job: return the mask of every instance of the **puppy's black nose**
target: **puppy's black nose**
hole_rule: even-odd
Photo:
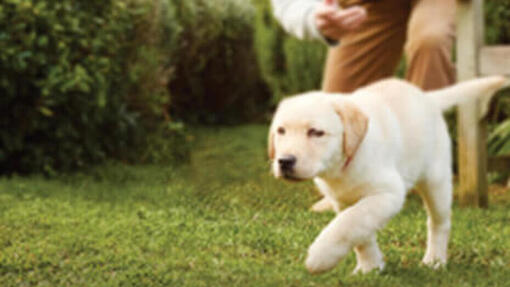
[[[297,160],[295,156],[290,155],[286,155],[278,159],[278,161],[281,171],[285,172],[289,172],[293,170],[293,166],[294,167]]]

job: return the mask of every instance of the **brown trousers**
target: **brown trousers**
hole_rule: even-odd
[[[455,0],[340,0],[341,6],[362,5],[367,11],[367,18],[360,29],[343,37],[339,46],[329,49],[324,72],[323,89],[328,92],[350,92],[360,87],[383,78],[391,77],[394,73],[404,50],[407,61],[407,68],[406,79],[420,87],[426,90],[432,90],[452,84],[455,80],[455,72],[451,59],[451,51],[454,39],[455,21]]]

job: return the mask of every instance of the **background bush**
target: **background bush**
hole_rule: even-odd
[[[495,155],[510,155],[510,90],[500,92],[493,105],[490,118],[492,130],[489,139],[489,153]],[[486,25],[486,42],[489,44],[503,44],[510,45],[510,2],[506,0],[487,0],[485,5]]]
[[[147,132],[160,123],[164,113],[164,104],[169,101],[169,95],[166,87],[170,76],[171,53],[177,39],[178,25],[169,2],[161,1],[111,0],[63,0],[59,1],[15,0],[0,1],[0,90],[2,111],[0,115],[0,173],[63,170],[67,170],[102,161],[109,157],[131,160],[138,159],[137,149],[144,145]]]
[[[301,41],[290,36],[284,31],[274,17],[269,0],[252,0],[257,10],[255,41],[258,59],[259,64],[264,78],[270,86],[273,93],[273,103],[278,102],[283,96],[297,93],[309,90],[320,89],[322,77],[324,60],[327,48],[323,43]]]
[[[271,92],[261,76],[253,43],[255,10],[248,0],[174,0],[176,7],[176,16],[182,28],[176,53],[178,59],[175,72],[175,79],[169,85],[173,95],[171,109],[174,116],[189,122],[214,123],[229,123],[257,119],[266,112],[268,103],[271,97]]]
[[[485,32],[486,42],[489,44],[510,44],[510,1],[506,0],[484,0],[485,16],[485,20],[486,28]]]

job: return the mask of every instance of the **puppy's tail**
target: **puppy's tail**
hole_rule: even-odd
[[[437,105],[442,111],[446,111],[454,106],[476,100],[477,99],[482,99],[483,111],[486,111],[491,98],[495,93],[497,91],[505,86],[509,86],[510,82],[509,80],[502,76],[492,76],[483,78],[475,79],[459,83],[450,87],[443,89],[426,93]]]

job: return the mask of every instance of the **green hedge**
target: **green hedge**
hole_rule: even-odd
[[[486,27],[485,31],[486,41],[489,44],[510,44],[510,1],[506,0],[486,0],[484,5],[485,11],[485,21]]]
[[[171,109],[173,115],[189,122],[216,123],[234,123],[258,118],[265,113],[269,101],[271,97],[271,92],[261,76],[253,43],[255,10],[248,0],[175,0],[176,6],[177,18],[182,27],[177,53],[178,57],[175,73],[175,80],[171,82],[170,89],[173,95]]]
[[[491,123],[491,132],[488,140],[489,152],[492,155],[510,155],[510,89],[499,93],[493,105],[490,121]],[[503,44],[510,45],[510,2],[506,0],[485,0],[486,36],[486,42],[489,44]],[[506,174],[508,175],[509,170]]]
[[[256,23],[256,34],[255,40],[259,64],[261,68],[264,79],[269,83],[274,95],[274,102],[279,101],[283,96],[320,88],[326,51],[326,47],[323,43],[313,42],[301,41],[286,34],[274,18],[269,0],[252,0],[257,10]]]
[[[161,119],[164,115],[164,104],[170,100],[166,86],[169,81],[170,54],[177,40],[178,25],[168,1],[111,0],[5,0],[0,3],[0,90],[2,111],[0,115],[0,173],[63,170],[71,170],[88,164],[100,162],[110,157],[126,160],[139,160],[155,156],[139,149],[146,144],[145,139],[149,130],[161,129]]]
[[[204,123],[229,123],[264,118],[271,95],[271,91],[261,75],[254,46],[255,10],[251,3],[243,0],[47,0],[5,0],[0,3],[0,82],[1,106],[4,110],[0,117],[0,173],[64,170],[71,170],[113,158],[129,162],[157,162],[186,158],[188,151],[182,126],[176,120]]]

